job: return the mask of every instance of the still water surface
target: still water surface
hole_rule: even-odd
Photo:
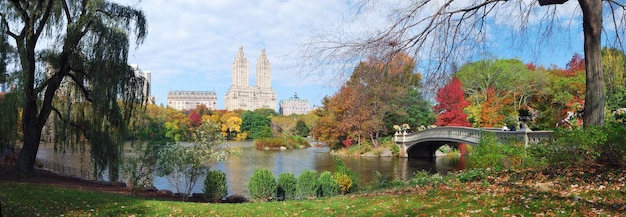
[[[334,156],[329,153],[327,148],[316,148],[276,151],[258,150],[252,146],[253,142],[232,142],[228,141],[227,145],[241,152],[240,156],[230,157],[226,160],[211,167],[211,170],[221,170],[226,174],[228,194],[249,195],[247,185],[250,177],[256,168],[266,168],[274,173],[276,177],[282,173],[293,173],[297,176],[306,169],[314,170],[320,173],[324,171],[334,171]],[[357,157],[337,156],[344,161],[347,166],[358,174],[362,185],[371,182],[374,178],[374,172],[377,171],[386,176],[405,180],[411,178],[416,171],[426,170],[432,172],[444,173],[464,168],[464,160],[454,157],[438,157],[432,160],[424,159],[373,158],[367,157]],[[79,171],[89,171],[91,167],[87,150],[85,154],[69,152],[55,152],[51,144],[42,144],[37,158],[74,168]],[[154,176],[154,184],[157,189],[165,189],[175,191],[166,178]],[[203,178],[197,182],[193,190],[194,193],[202,193]],[[132,155],[132,150],[129,146],[125,151],[125,155]]]

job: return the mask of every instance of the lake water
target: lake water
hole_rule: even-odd
[[[331,155],[326,148],[313,148],[277,151],[258,150],[252,146],[253,142],[232,142],[228,141],[227,145],[241,152],[240,156],[230,157],[226,160],[211,167],[211,170],[222,170],[226,175],[229,194],[249,195],[247,185],[250,177],[256,168],[266,168],[274,173],[277,178],[280,173],[293,173],[297,176],[306,169],[314,170],[320,173],[324,171],[334,171],[334,157],[338,157],[344,161],[347,166],[358,174],[362,185],[371,182],[374,178],[374,172],[377,171],[386,176],[403,180],[410,179],[416,171],[426,170],[432,172],[444,173],[464,168],[464,160],[457,157],[438,157],[432,160],[424,159],[353,157]],[[59,165],[65,166],[64,170],[76,176],[90,175],[89,153],[80,154],[67,151],[63,153],[55,152],[51,144],[42,144],[38,154],[38,158]],[[154,184],[157,189],[165,189],[175,191],[167,178],[154,176]],[[195,194],[203,191],[203,178],[197,182],[193,190]],[[126,147],[125,154],[132,154],[132,149]]]

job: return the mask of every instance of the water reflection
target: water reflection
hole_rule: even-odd
[[[277,178],[280,173],[293,173],[297,176],[306,169],[314,170],[319,172],[326,171],[334,172],[334,158],[326,148],[314,148],[278,151],[270,151],[258,150],[252,147],[253,142],[230,142],[226,144],[242,154],[238,157],[232,157],[211,167],[212,170],[222,170],[226,175],[229,194],[248,195],[247,185],[250,177],[256,168],[266,168],[274,173]],[[437,157],[434,162],[426,159],[410,159],[355,157],[338,156],[347,166],[358,174],[362,185],[371,182],[374,178],[374,172],[378,171],[385,176],[405,180],[410,179],[416,171],[426,170],[432,173],[445,173],[456,170],[463,169],[465,163],[463,158],[455,157]],[[45,145],[40,148],[38,158],[78,168],[90,169],[89,154],[87,150],[85,154],[75,153],[54,153],[52,145]],[[166,177],[154,176],[155,188],[173,190]],[[195,194],[203,191],[203,178],[197,182],[193,190]],[[132,154],[128,147],[125,151],[125,156]]]

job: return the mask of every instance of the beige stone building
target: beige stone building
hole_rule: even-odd
[[[215,110],[217,109],[217,94],[213,91],[180,91],[177,90],[173,91],[168,91],[167,102],[168,107],[173,108],[177,110],[191,110],[202,104],[204,104],[208,109]]]
[[[265,108],[276,109],[276,94],[272,88],[271,83],[271,65],[265,53],[265,49],[262,49],[256,65],[256,86],[249,86],[249,73],[248,62],[243,51],[243,47],[240,47],[238,55],[236,56],[232,66],[232,84],[225,96],[225,109],[231,111],[239,109],[246,110],[254,110],[260,108]]]

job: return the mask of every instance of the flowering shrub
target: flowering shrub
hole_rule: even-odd
[[[620,108],[613,112],[612,114],[618,122],[625,122],[626,124],[626,108]]]
[[[411,129],[409,125],[405,123],[401,125],[393,125],[393,129],[397,131],[395,132],[405,132]]]

